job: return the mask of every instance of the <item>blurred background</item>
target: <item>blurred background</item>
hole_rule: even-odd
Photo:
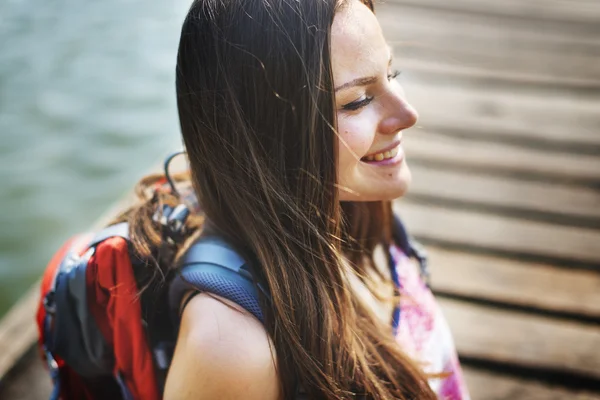
[[[429,250],[433,289],[449,321],[473,399],[600,399],[600,96],[600,0],[389,0],[377,3],[377,15],[395,54],[395,67],[403,71],[399,79],[420,115],[419,125],[406,132],[403,143],[414,179],[409,194],[394,204],[411,231]],[[0,5],[0,171],[3,187],[0,193],[0,315],[21,298],[0,323],[0,398],[44,398],[49,382],[30,347],[36,335],[31,316],[37,298],[26,290],[36,281],[50,256],[69,235],[88,228],[169,152],[180,147],[174,92],[174,65],[179,29],[190,0],[149,1],[113,0],[87,4],[66,0],[5,0]]]
[[[81,2],[66,0],[7,0],[0,3],[0,175],[2,186],[0,193],[0,316],[36,280],[52,254],[68,236],[87,229],[145,173],[170,151],[180,146],[174,91],[174,67],[180,27],[189,3],[185,0],[153,1],[129,0],[108,0],[100,2]]]

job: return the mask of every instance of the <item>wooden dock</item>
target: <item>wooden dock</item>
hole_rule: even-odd
[[[395,205],[414,235],[428,246],[433,286],[453,330],[473,399],[600,399],[600,2],[596,0],[389,0],[376,8],[387,37],[394,48],[397,67],[404,71],[400,78],[410,100],[421,113],[419,124],[405,134],[406,150],[413,175],[411,192]],[[0,324],[0,399],[40,399],[48,394],[49,382],[31,347],[36,334],[33,324],[34,293],[28,294]]]
[[[391,0],[379,8],[379,17],[394,47],[398,66],[405,71],[402,81],[409,99],[420,113],[419,127],[406,134],[406,149],[414,179],[409,195],[395,205],[416,237],[426,244],[430,254],[434,289],[451,324],[473,399],[600,399],[600,1],[469,0]]]

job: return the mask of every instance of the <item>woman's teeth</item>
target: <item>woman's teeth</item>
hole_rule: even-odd
[[[381,161],[395,157],[398,153],[399,150],[397,146],[395,148],[389,151],[384,152],[375,154],[374,155],[366,156],[364,159],[367,161]]]

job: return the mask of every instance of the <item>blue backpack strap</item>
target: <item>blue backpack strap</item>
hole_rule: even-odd
[[[397,245],[400,247],[405,254],[410,255],[410,249],[409,236],[407,231],[405,227],[397,213],[393,213],[393,224],[392,228],[393,236]]]
[[[126,221],[118,224],[111,225],[103,229],[96,234],[93,238],[88,247],[93,247],[106,240],[112,237],[121,237],[126,240],[129,240],[129,225]]]
[[[412,238],[408,233],[403,223],[398,215],[394,212],[393,217],[393,236],[397,244],[408,257],[415,258],[419,264],[421,277],[425,283],[429,286],[430,277],[427,254],[422,245]]]
[[[268,294],[260,284],[255,283],[251,267],[234,248],[223,239],[217,236],[202,237],[191,246],[178,265],[179,273],[172,281],[169,288],[169,302],[172,314],[178,321],[181,302],[186,293],[192,290],[212,293],[234,302],[242,307],[264,323],[264,317],[260,303],[258,290],[268,297]]]

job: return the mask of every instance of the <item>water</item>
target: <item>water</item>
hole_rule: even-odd
[[[180,146],[174,91],[174,68],[179,29],[190,0],[149,1],[145,0],[107,0],[90,2],[73,0],[2,0],[0,4],[0,249],[0,316],[39,278],[50,256],[69,236],[90,226],[111,204],[128,191],[137,180],[171,150]]]

